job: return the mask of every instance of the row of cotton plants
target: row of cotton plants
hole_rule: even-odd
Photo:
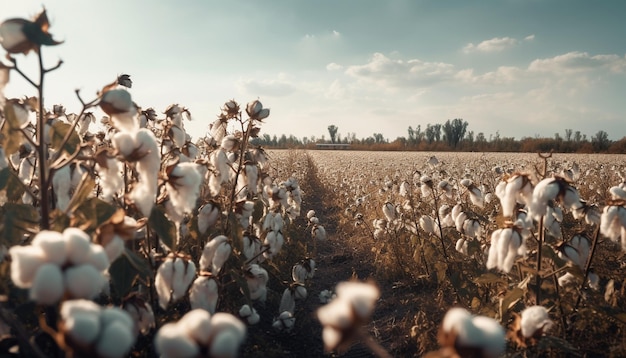
[[[45,357],[58,355],[101,357],[150,356],[173,357],[235,357],[245,350],[258,355],[274,347],[245,346],[250,336],[267,334],[265,330],[248,328],[269,321],[276,332],[290,332],[296,325],[296,306],[310,295],[307,289],[316,269],[313,249],[315,242],[326,239],[326,231],[313,210],[302,213],[303,192],[297,178],[306,168],[297,157],[290,172],[271,162],[265,150],[250,144],[271,112],[257,99],[242,108],[234,99],[226,102],[205,136],[194,142],[185,129],[185,122],[193,119],[188,109],[174,103],[159,114],[152,108],[144,108],[132,100],[130,75],[120,75],[88,101],[77,90],[76,94],[82,106],[80,113],[66,113],[65,106],[44,107],[43,78],[63,64],[44,67],[43,46],[58,45],[50,33],[45,10],[34,19],[9,19],[0,24],[0,43],[8,53],[0,65],[1,134],[0,145],[0,244],[2,249],[3,301],[0,310],[0,322],[8,331],[2,354]],[[10,77],[25,80],[36,89],[36,98],[4,98],[3,90]],[[36,82],[20,64],[22,56],[38,56],[41,82]],[[104,111],[98,132],[94,110]],[[46,343],[30,338],[47,335]]]
[[[508,327],[511,344],[519,349],[537,342],[538,334],[530,334],[514,319],[524,308],[541,307],[555,324],[546,324],[542,334],[550,329],[549,345],[563,349],[579,338],[579,329],[585,328],[588,335],[601,334],[590,328],[588,315],[591,310],[599,317],[606,317],[605,326],[621,324],[619,304],[624,298],[618,287],[623,287],[621,251],[626,251],[625,173],[621,158],[610,156],[569,157],[557,155],[516,154],[420,153],[311,152],[320,174],[329,187],[335,188],[335,196],[344,209],[344,225],[352,225],[354,236],[371,248],[382,276],[395,280],[436,283],[438,291],[451,293],[451,305],[463,306],[494,319],[503,327]]]

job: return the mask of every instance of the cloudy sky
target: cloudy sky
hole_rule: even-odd
[[[65,64],[47,79],[47,107],[60,102],[70,111],[80,110],[73,90],[78,88],[85,99],[93,98],[97,90],[123,73],[131,74],[133,99],[143,108],[152,107],[161,112],[172,102],[188,107],[195,119],[185,125],[194,138],[204,135],[225,101],[234,99],[244,104],[257,98],[272,111],[261,133],[328,138],[327,126],[336,124],[342,137],[353,132],[359,139],[379,132],[390,140],[407,135],[407,128],[444,122],[459,117],[469,122],[468,130],[511,137],[563,135],[566,128],[592,136],[601,129],[607,131],[611,140],[626,137],[626,41],[624,20],[626,1],[544,0],[437,1],[433,0],[298,0],[246,1],[182,0],[178,1],[132,0],[87,1],[83,0],[0,0],[3,18],[33,16],[46,6],[53,36],[65,44],[44,50],[45,62],[53,66],[61,58]],[[34,92],[15,74],[4,92],[9,98]],[[33,59],[18,57],[18,64],[32,71]]]

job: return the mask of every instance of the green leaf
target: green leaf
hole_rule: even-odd
[[[165,245],[171,250],[174,246],[176,235],[176,228],[174,224],[166,217],[164,209],[160,206],[155,206],[152,211],[148,220],[149,227],[157,233],[161,242]]]
[[[70,213],[75,211],[93,192],[95,185],[95,180],[88,173],[84,173],[82,178],[71,199],[68,205],[67,212]]]
[[[109,220],[115,213],[118,209],[113,205],[97,198],[90,198],[81,203],[74,212],[74,216],[75,226],[85,227],[87,231],[96,229]]]
[[[20,128],[20,124],[15,114],[13,106],[9,103],[7,103],[4,108],[5,121],[2,127],[0,138],[1,138],[0,144],[4,149],[6,155],[8,156],[17,152],[20,146],[24,141],[23,133]]]
[[[25,190],[25,185],[21,181],[14,171],[7,167],[1,170],[0,171],[0,190],[6,190],[7,199],[11,202],[14,202],[21,198]]]
[[[5,203],[0,214],[0,222],[1,232],[0,241],[8,246],[19,244],[24,233],[29,233],[29,230],[36,230],[39,224],[39,214],[35,208],[31,205],[9,203]]]
[[[500,311],[500,317],[505,317],[507,311],[511,308],[522,298],[524,294],[524,290],[518,287],[515,287],[507,293],[504,297],[500,299],[500,303],[499,307]]]
[[[68,155],[72,155],[79,149],[81,141],[78,133],[71,129],[71,125],[66,123],[61,122],[57,122],[52,125],[50,129],[51,147],[57,151],[61,150],[65,151]],[[72,131],[66,143],[62,143],[69,130],[72,130]]]
[[[131,251],[126,249],[121,256],[110,265],[109,270],[114,290],[118,293],[120,297],[124,297],[129,293],[137,279],[141,279],[148,282],[152,274],[152,272],[146,260],[141,258]]]

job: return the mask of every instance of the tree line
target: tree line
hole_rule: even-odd
[[[606,131],[600,130],[590,137],[580,131],[567,128],[563,133],[556,133],[551,137],[523,137],[519,139],[501,136],[499,132],[487,135],[481,131],[477,133],[468,129],[469,123],[459,117],[442,123],[432,124],[428,123],[425,127],[418,125],[414,128],[410,125],[407,130],[407,136],[401,136],[391,141],[381,133],[374,133],[370,136],[363,138],[357,138],[355,133],[341,134],[337,125],[328,126],[328,138],[324,135],[318,137],[314,136],[298,138],[293,135],[283,134],[279,136],[266,134],[253,140],[253,144],[269,148],[293,148],[314,149],[317,144],[350,144],[350,148],[355,150],[452,151],[469,152],[473,151],[496,152],[543,152],[578,153],[626,153],[626,137],[616,141],[610,140]]]

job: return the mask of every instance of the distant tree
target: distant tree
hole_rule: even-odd
[[[433,143],[435,141],[440,141],[441,137],[441,124],[436,124],[432,125],[428,123],[425,132],[425,137],[429,144]]]
[[[596,135],[592,137],[591,141],[594,151],[598,152],[607,150],[609,147],[611,143],[609,139],[608,138],[608,133],[602,130],[601,130],[596,133]]]
[[[572,129],[565,129],[565,140],[569,142],[570,140],[571,142],[572,137],[572,133],[573,133]]]
[[[456,148],[461,139],[465,136],[465,134],[468,124],[467,122],[461,119],[457,118],[451,121],[447,120],[441,128],[448,145],[453,148]]]
[[[336,135],[337,135],[338,127],[334,125],[330,125],[329,127],[328,125],[328,130],[331,140],[332,143],[335,143]]]
[[[574,134],[574,141],[578,143],[579,142],[581,142],[582,138],[581,133],[580,131],[576,131]]]

